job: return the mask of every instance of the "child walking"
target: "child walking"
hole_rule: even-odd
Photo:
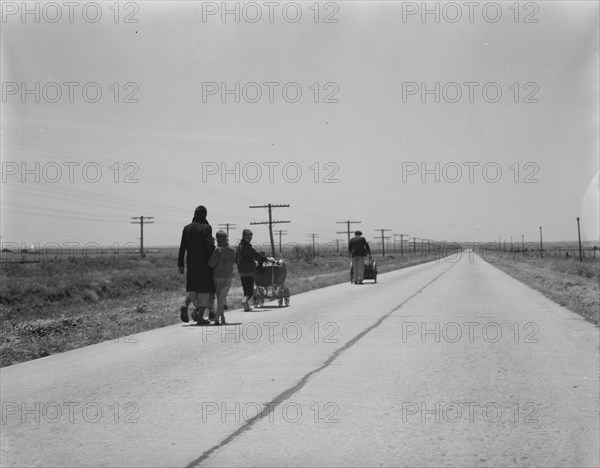
[[[217,246],[209,259],[209,265],[213,269],[213,281],[216,292],[217,302],[217,309],[215,319],[215,325],[226,324],[224,312],[226,305],[226,301],[227,295],[231,286],[233,272],[233,268],[235,260],[235,250],[229,246],[226,232],[221,230],[216,233]]]

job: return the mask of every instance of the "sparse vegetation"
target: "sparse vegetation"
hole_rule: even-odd
[[[185,291],[185,278],[178,273],[176,266],[176,251],[147,256],[143,259],[129,256],[121,258],[79,258],[57,259],[35,263],[1,263],[3,281],[0,287],[0,308],[1,328],[0,353],[1,365],[5,366],[109,340],[134,339],[135,333],[179,323],[179,307],[183,302]],[[296,260],[288,261],[287,285],[293,295],[314,289],[349,281],[349,259],[343,254],[329,256],[312,261],[312,256],[300,251]],[[431,254],[426,257],[418,253],[401,259],[397,256],[377,257],[379,273],[390,271],[435,259]],[[242,298],[242,288],[238,277],[235,273],[228,303],[237,309]]]
[[[556,257],[532,258],[516,260],[507,251],[506,255],[494,259],[491,263],[514,278],[537,290],[557,303],[582,316],[587,320],[597,325],[599,324],[600,306],[600,259],[596,260],[591,259],[581,262],[575,257]]]

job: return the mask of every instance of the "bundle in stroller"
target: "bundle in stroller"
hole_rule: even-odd
[[[276,260],[273,258],[269,258],[262,264],[262,268],[255,270],[254,274],[255,288],[253,299],[254,307],[263,306],[265,299],[277,299],[279,307],[288,306],[290,301],[290,293],[289,288],[285,286],[285,282],[287,271],[286,265],[283,260]]]

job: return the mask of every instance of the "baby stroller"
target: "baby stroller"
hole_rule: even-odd
[[[263,263],[262,268],[257,268],[254,272],[254,280],[256,287],[252,299],[255,307],[263,306],[266,299],[278,299],[278,307],[289,306],[290,300],[290,293],[289,288],[285,285],[285,281],[287,272],[286,265],[283,260],[276,260],[271,258]]]

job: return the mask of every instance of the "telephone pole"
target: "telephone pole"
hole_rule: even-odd
[[[282,239],[281,241],[282,235],[287,235],[287,231],[279,230],[275,232],[278,233],[279,239],[279,250],[280,256],[282,253]]]
[[[539,226],[540,236],[540,258],[543,258],[543,248],[542,231],[542,226]]]
[[[349,250],[350,238],[351,231],[350,226],[350,224],[359,224],[362,222],[360,221],[354,221],[346,220],[348,221],[335,222],[338,224],[346,224],[347,226],[347,230],[345,231],[337,232],[337,234],[347,234],[348,244],[348,248]],[[348,256],[350,257],[351,255],[348,249]]]
[[[393,251],[395,252],[397,251],[396,242],[396,238],[401,236],[398,236],[400,235],[394,233],[393,236]]]
[[[140,254],[142,258],[145,257],[144,248],[144,239],[143,235],[144,231],[144,224],[152,224],[155,222],[147,220],[153,220],[154,217],[141,216],[139,217],[131,217],[132,221],[131,224],[140,224]]]
[[[312,244],[313,260],[313,264],[315,260],[315,237],[319,237],[319,234],[315,233],[308,234],[309,237],[312,237]]]
[[[400,236],[400,245],[401,261],[403,258],[403,237],[406,236],[407,236],[408,238],[409,234],[394,234],[394,237],[398,236],[399,238]]]
[[[384,236],[384,231],[391,231],[391,229],[375,229],[375,231],[381,231],[382,250],[382,256],[385,257],[385,239],[389,239],[391,237],[389,236]]]
[[[581,243],[580,226],[580,219],[581,218],[577,217],[578,239],[580,263],[581,262],[583,262],[582,249]]]
[[[230,229],[232,230],[236,228],[236,224],[224,223],[223,224],[219,224],[219,228],[222,229],[226,229],[227,236],[229,239],[229,235]]]
[[[274,224],[286,223],[290,223],[290,221],[279,220],[275,221],[272,220],[272,209],[282,207],[289,207],[289,204],[272,204],[268,203],[270,204],[259,206],[250,206],[250,208],[268,208],[268,221],[258,222],[252,222],[249,224],[253,225],[268,224],[269,228],[270,241],[271,247],[271,256],[275,258],[275,253],[273,233],[272,226]]]
[[[413,253],[416,253],[416,240],[419,239],[415,237],[411,238],[413,239]]]

